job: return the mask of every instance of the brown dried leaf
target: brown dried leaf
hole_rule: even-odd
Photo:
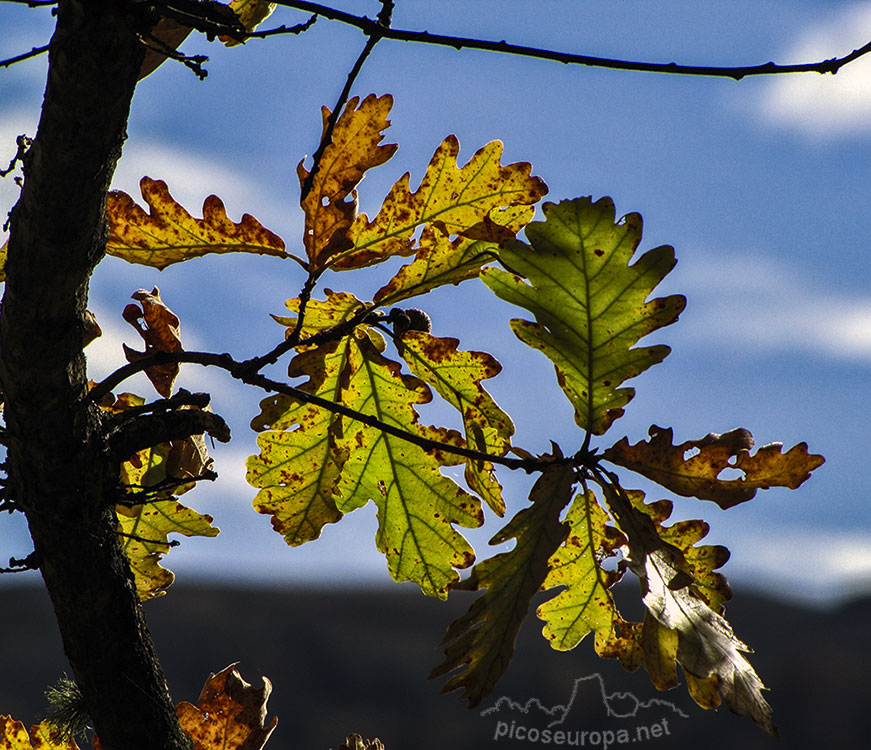
[[[122,315],[141,335],[147,347],[143,353],[123,346],[127,362],[135,362],[158,351],[174,352],[183,350],[180,337],[180,320],[163,302],[158,288],[154,287],[151,292],[141,289],[133,294],[132,298],[140,302],[141,310],[134,304],[126,305]],[[167,399],[171,394],[173,385],[179,370],[179,365],[174,363],[149,367],[145,372],[159,394]]]
[[[197,706],[187,702],[180,702],[176,709],[182,729],[194,740],[194,750],[211,750],[216,747],[228,750],[261,750],[279,721],[276,716],[266,727],[267,702],[272,689],[271,682],[264,676],[262,688],[255,688],[244,680],[235,668],[236,664],[231,664],[219,673],[211,675],[204,687]]]
[[[802,442],[782,454],[782,444],[774,443],[761,447],[752,456],[750,452],[754,444],[752,436],[747,430],[739,428],[720,435],[712,433],[699,440],[687,441],[677,446],[673,445],[673,431],[652,425],[649,431],[650,440],[631,445],[625,437],[602,454],[605,459],[630,469],[656,482],[679,495],[714,501],[724,510],[753,498],[758,490],[777,486],[795,489],[810,477],[810,472],[824,463],[823,456],[808,453],[808,445]],[[721,479],[719,474],[728,469],[737,469],[744,474],[743,478]]]

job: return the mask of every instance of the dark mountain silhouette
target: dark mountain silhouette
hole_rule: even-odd
[[[268,711],[280,720],[266,750],[325,750],[337,747],[350,731],[382,739],[389,750],[498,750],[506,742],[494,739],[497,715],[480,715],[501,696],[508,696],[499,711],[526,706],[527,717],[516,721],[542,727],[559,717],[544,710],[568,706],[576,679],[600,673],[610,711],[623,715],[635,708],[659,716],[663,706],[643,706],[653,700],[669,701],[689,717],[669,720],[670,736],[637,744],[638,750],[733,750],[807,750],[830,747],[858,750],[871,747],[871,726],[867,705],[871,690],[870,599],[860,599],[829,611],[809,609],[738,591],[726,610],[738,636],[757,651],[749,657],[767,686],[782,739],[777,744],[745,717],[697,708],[684,687],[658,694],[643,671],[627,674],[615,661],[599,659],[588,640],[570,653],[554,652],[540,635],[541,623],[532,616],[521,633],[513,663],[491,698],[472,711],[456,695],[439,695],[441,681],[428,681],[425,676],[442,658],[439,642],[447,625],[467,608],[475,595],[460,592],[447,603],[427,599],[411,588],[309,591],[250,587],[193,586],[176,583],[165,596],[144,605],[175,700],[196,700],[207,676],[238,660],[241,674],[251,683],[266,674],[274,685]],[[0,711],[30,724],[45,710],[42,692],[68,669],[44,590],[19,585],[0,586]],[[565,722],[590,727],[589,716],[596,715],[610,726],[633,722],[608,716],[600,688],[588,681],[580,686]],[[624,615],[638,619],[637,589],[617,589]],[[534,745],[513,742],[510,747],[541,750]]]

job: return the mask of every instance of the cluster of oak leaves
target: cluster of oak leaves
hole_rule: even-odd
[[[607,463],[633,470],[679,495],[711,500],[724,509],[752,498],[758,488],[799,486],[822,461],[802,443],[783,453],[780,443],[753,450],[751,434],[741,429],[674,445],[671,430],[652,427],[649,439],[631,446],[626,438],[599,452],[589,445],[619,417],[635,391],[621,384],[665,358],[668,346],[636,347],[639,338],[676,320],[685,305],[682,296],[649,299],[653,290],[675,263],[672,247],[657,247],[632,260],[641,238],[641,218],[634,213],[617,220],[611,199],[581,198],[543,206],[544,222],[532,222],[534,206],[548,190],[526,163],[500,165],[501,143],[489,143],[459,169],[457,140],[451,135],[438,147],[417,190],[411,191],[407,174],[393,186],[374,220],[358,213],[355,189],[367,170],[387,162],[397,146],[381,144],[392,99],[372,96],[347,103],[314,175],[299,165],[305,217],[304,257],[288,252],[282,240],[247,214],[234,224],[215,195],[205,200],[202,219],[195,219],[173,200],[164,182],[143,178],[141,188],[148,214],[123,192],[110,193],[108,253],[156,269],[207,253],[250,252],[292,259],[307,273],[306,292],[286,303],[292,315],[276,318],[294,344],[289,376],[304,379],[296,391],[321,403],[284,393],[267,397],[254,421],[260,454],[249,458],[247,479],[259,491],[253,504],[293,546],[318,538],[324,525],[373,500],[378,509],[377,545],[396,581],[414,580],[426,594],[443,598],[455,588],[484,592],[446,632],[446,658],[432,676],[452,673],[444,689],[463,689],[473,706],[490,692],[510,661],[517,632],[538,590],[556,593],[536,610],[554,649],[570,650],[591,632],[599,655],[616,658],[629,670],[643,666],[659,690],[676,686],[679,663],[694,701],[707,709],[723,703],[774,733],[763,684],[743,655],[748,651],[721,614],[730,588],[718,569],[729,557],[724,547],[698,545],[709,529],[703,521],[667,522],[673,506],[667,499],[648,503],[641,491],[625,489]],[[535,318],[510,322],[516,336],[551,359],[583,437],[580,451],[533,456],[511,443],[513,423],[481,385],[502,368],[488,353],[460,350],[458,340],[388,323],[387,309],[437,288],[475,278]],[[168,534],[215,536],[212,519],[183,506],[176,500],[211,463],[201,437],[158,445],[130,457],[122,466],[123,491],[148,500],[118,504],[119,529],[142,601],[164,593],[173,575],[158,563],[169,548]],[[198,747],[261,747],[275,725],[265,726],[267,686],[256,692],[229,667],[208,682],[198,707],[181,703],[178,716]],[[514,548],[477,564],[463,581],[458,574],[476,561],[472,548],[457,528],[483,525],[483,502],[499,517],[506,511],[493,461],[540,473],[529,501],[491,540],[494,545],[515,539]],[[130,362],[157,351],[182,351],[178,320],[155,291],[138,291],[123,315],[143,335],[146,353],[125,350]],[[323,272],[359,269],[399,256],[413,258],[367,301],[327,290],[323,300],[308,297]],[[0,746],[16,748],[75,748],[45,725],[33,728],[30,740],[22,724],[0,718]],[[628,570],[641,580],[646,616],[642,623],[622,619],[609,590]],[[414,405],[429,402],[435,393],[459,412],[462,430],[421,425]],[[146,371],[161,396],[171,396],[178,366],[164,365]],[[145,398],[122,394],[105,398],[100,406],[118,414],[143,407]],[[463,465],[466,489],[441,472],[442,467]],[[725,469],[739,470],[741,478],[718,479]],[[324,402],[343,405],[344,413],[323,406]],[[359,421],[349,411],[376,419]]]

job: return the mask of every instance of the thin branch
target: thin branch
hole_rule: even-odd
[[[318,19],[317,14],[313,14],[308,20],[290,27],[283,25],[279,27],[267,30],[248,33],[245,38],[247,39],[256,38],[266,38],[270,36],[282,34],[291,34],[298,35],[306,31],[314,25]]]
[[[140,34],[139,39],[143,46],[168,58],[181,63],[194,73],[201,80],[205,80],[209,73],[202,67],[204,63],[208,62],[209,57],[205,55],[185,55],[166,43],[150,34]]]
[[[0,0],[2,2],[25,5],[31,8],[53,6],[58,4],[59,0]]]
[[[147,544],[154,544],[169,547],[175,547],[180,545],[180,542],[176,540],[168,541],[156,540],[144,538],[133,534],[117,531],[117,535]]]
[[[0,68],[7,67],[19,62],[35,57],[48,51],[51,45],[50,43],[40,47],[33,47],[30,51],[5,60],[0,60]]]
[[[368,36],[366,44],[349,72],[345,85],[329,117],[319,145],[313,157],[313,166],[303,183],[301,191],[301,201],[305,200],[312,188],[315,177],[320,169],[320,162],[327,147],[331,144],[333,132],[342,110],[350,94],[351,89],[364,63],[375,46],[380,40],[386,28],[379,23],[375,23],[371,30],[367,32]]]
[[[496,41],[436,34],[425,31],[416,31],[391,28],[383,30],[381,38],[451,47],[455,49],[475,49],[591,67],[629,71],[708,77],[723,77],[738,80],[751,76],[809,72],[835,73],[842,67],[871,52],[871,42],[845,56],[809,63],[782,65],[771,62],[747,66],[705,66],[647,62],[597,57],[513,44],[503,41]],[[325,18],[354,26],[369,34],[381,25],[366,16],[358,16],[317,3],[300,0],[275,0],[279,5],[316,14]]]
[[[325,399],[287,384],[276,381],[250,370],[245,363],[235,360],[231,355],[205,352],[166,352],[160,351],[125,366],[114,372],[90,391],[90,398],[97,402],[116,385],[133,375],[150,367],[172,363],[188,363],[218,367],[225,370],[236,379],[269,392],[282,393],[302,403],[311,404],[362,423],[413,444],[427,451],[440,451],[479,461],[487,461],[505,466],[511,469],[519,469],[530,472],[555,464],[583,465],[587,459],[586,455],[579,455],[557,459],[519,459],[496,455],[464,447],[429,439],[383,422],[375,417],[349,408],[342,404]]]
[[[207,470],[201,474],[188,477],[169,477],[151,486],[139,485],[121,485],[123,489],[127,490],[131,489],[140,491],[126,493],[123,498],[119,499],[116,504],[128,507],[132,507],[168,499],[164,497],[155,497],[155,494],[166,490],[171,490],[184,485],[201,481],[215,481],[218,477],[217,471]]]

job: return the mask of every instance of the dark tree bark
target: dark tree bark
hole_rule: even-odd
[[[181,731],[116,532],[113,506],[118,480],[118,464],[103,444],[100,411],[89,402],[82,345],[89,276],[106,249],[105,196],[123,143],[130,104],[144,51],[135,36],[135,9],[145,5],[108,0],[61,0],[50,53],[48,81],[38,133],[25,161],[25,183],[11,220],[5,295],[0,313],[0,379],[6,402],[9,487],[15,503],[26,513],[38,563],[55,609],[67,656],[105,750],[121,750],[190,748],[190,739]]]

